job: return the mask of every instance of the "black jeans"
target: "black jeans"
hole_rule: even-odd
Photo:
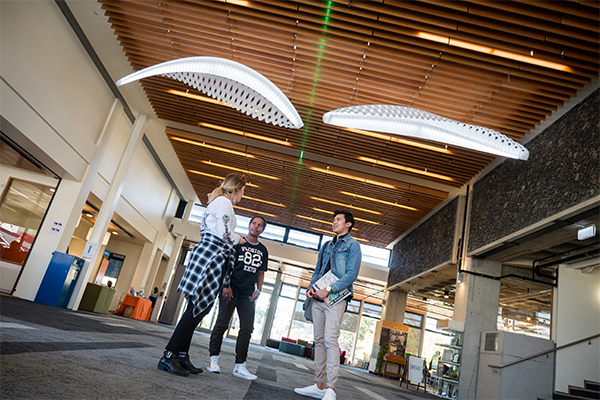
[[[224,334],[227,330],[234,311],[236,308],[240,321],[240,329],[236,343],[236,358],[235,363],[240,364],[246,362],[250,340],[254,328],[255,302],[250,302],[248,298],[244,298],[240,299],[233,297],[231,301],[226,301],[221,294],[219,301],[219,310],[217,320],[211,334],[209,345],[210,356],[214,356],[219,355],[223,339]]]
[[[210,311],[214,303],[210,305],[196,317],[193,316],[193,306],[189,300],[188,301],[186,310],[179,321],[166,347],[166,350],[171,352],[176,355],[180,353],[188,353],[195,329],[202,320]]]

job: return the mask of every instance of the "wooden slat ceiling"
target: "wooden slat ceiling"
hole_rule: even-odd
[[[381,247],[389,244],[448,197],[448,192],[464,185],[495,158],[491,155],[451,146],[443,153],[444,144],[414,140],[408,143],[373,137],[323,124],[322,116],[325,112],[350,105],[385,104],[416,107],[452,119],[497,130],[514,139],[520,140],[599,74],[599,6],[597,1],[315,1],[203,1],[99,0],[134,71],[168,60],[193,56],[213,56],[234,60],[253,68],[277,85],[296,107],[305,124],[302,129],[286,129],[266,124],[226,107],[168,93],[176,90],[202,96],[198,91],[166,77],[145,78],[141,83],[158,118],[189,125],[191,131],[173,130],[166,134],[253,154],[251,158],[170,140],[202,202],[217,180],[191,171],[223,177],[231,171],[215,164],[273,176],[276,180],[253,175],[246,196],[283,204],[285,208],[247,199],[239,206],[273,215],[271,221],[306,229],[331,229],[327,224],[297,217],[301,215],[327,221],[331,216],[314,208],[331,211],[343,207],[315,199],[320,198],[378,212],[354,211],[357,217],[378,223],[357,222],[356,236]],[[208,124],[289,142],[287,147],[263,149],[259,138],[253,146],[236,134],[218,131],[218,135],[202,135],[198,124]],[[316,171],[312,167],[390,184],[392,188]],[[415,211],[369,200],[377,199],[415,208]],[[290,155],[289,149],[306,154],[303,160]],[[418,147],[415,143],[434,145],[439,151]],[[537,61],[554,62],[554,66],[540,65]],[[374,160],[397,166],[376,164]]]

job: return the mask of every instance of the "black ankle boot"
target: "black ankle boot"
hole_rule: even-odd
[[[161,359],[158,364],[158,369],[163,370],[176,375],[184,376],[188,376],[189,372],[183,368],[180,364],[179,360],[170,352],[166,351]]]
[[[204,371],[200,368],[195,367],[191,362],[188,354],[179,354],[178,360],[182,368],[192,374],[198,374],[203,372]]]

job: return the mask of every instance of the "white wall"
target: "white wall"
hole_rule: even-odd
[[[595,334],[600,333],[600,268],[595,268],[590,274],[583,274],[578,270],[569,269],[562,265],[559,268],[558,287],[554,298],[556,313],[553,317],[556,321],[556,332],[552,335],[557,347]],[[600,339],[594,339],[589,346],[587,342],[557,351],[556,366],[555,390],[559,391],[568,392],[568,385],[583,386],[584,379],[598,381],[600,374]]]

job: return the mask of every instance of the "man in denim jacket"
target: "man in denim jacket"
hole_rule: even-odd
[[[296,393],[315,398],[326,400],[336,400],[335,385],[339,375],[340,354],[339,343],[340,327],[347,303],[352,297],[352,284],[358,277],[362,256],[359,243],[351,237],[350,232],[354,225],[354,216],[348,211],[334,211],[334,218],[332,224],[332,230],[336,235],[334,239],[322,246],[319,252],[317,264],[307,292],[308,299],[312,299],[312,316],[314,331],[314,353],[316,384],[307,387],[294,389]],[[313,284],[330,270],[340,279],[329,287],[316,291],[312,288]],[[330,307],[322,300],[331,293],[342,291],[347,288],[351,291],[347,301],[343,300]]]

